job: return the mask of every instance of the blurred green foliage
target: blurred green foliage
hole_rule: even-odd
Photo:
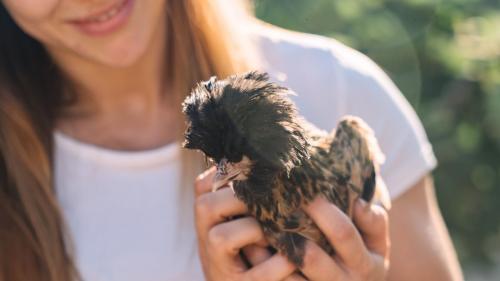
[[[462,266],[499,263],[500,242],[500,5],[497,0],[374,0],[370,1],[352,0],[254,0],[256,16],[276,25],[294,30],[330,36],[365,53],[379,64],[393,79],[417,111],[425,127],[439,162],[439,166],[434,173],[438,198],[444,216],[459,254]]]

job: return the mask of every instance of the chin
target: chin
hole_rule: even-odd
[[[115,30],[102,34],[91,34],[80,29],[70,24],[51,26],[43,31],[42,37],[48,46],[55,46],[54,51],[65,49],[67,54],[71,54],[91,63],[103,65],[114,68],[120,68],[132,66],[159,45],[154,38],[163,38],[160,34],[165,31],[166,25],[165,1],[156,1],[134,0],[135,7],[128,21],[122,26]]]
[[[148,50],[148,40],[142,39],[133,40],[133,35],[128,38],[121,38],[121,40],[116,40],[109,43],[103,46],[98,46],[94,52],[88,52],[88,57],[98,63],[111,67],[121,68],[126,67],[132,66],[144,56]]]
[[[155,42],[155,38],[163,38],[160,34],[165,31],[166,26],[165,1],[153,1],[135,0],[137,10],[123,29],[111,35],[101,38],[93,38],[87,41],[94,50],[88,54],[94,54],[94,59],[100,63],[112,67],[127,67],[133,65],[159,44],[163,46],[161,43]],[[141,8],[140,4],[144,4]],[[148,16],[149,20],[145,20]]]
[[[155,27],[148,24],[147,26],[139,24],[135,24],[108,37],[95,39],[85,38],[80,38],[79,43],[73,44],[69,48],[75,53],[84,58],[106,66],[119,68],[132,66],[153,48],[153,42],[157,32]]]

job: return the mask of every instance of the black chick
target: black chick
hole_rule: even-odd
[[[183,103],[183,112],[187,118],[184,148],[200,150],[218,166],[214,184],[215,190],[231,182],[236,196],[248,206],[249,211],[260,223],[267,239],[274,248],[283,253],[298,266],[302,265],[306,238],[314,241],[330,254],[334,252],[327,240],[314,223],[300,208],[321,194],[350,216],[354,200],[360,197],[370,202],[377,192],[386,208],[391,206],[384,183],[378,180],[378,169],[383,157],[372,131],[360,118],[346,116],[330,134],[317,129],[298,115],[296,108],[288,96],[292,92],[286,88],[270,82],[267,73],[250,72],[242,75],[231,76],[224,80],[218,80],[214,77],[197,85]]]

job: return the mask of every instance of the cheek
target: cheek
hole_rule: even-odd
[[[114,33],[100,37],[87,36],[72,26],[66,23],[65,20],[84,13],[91,3],[100,1],[76,0],[2,0],[4,5],[19,26],[26,32],[46,46],[53,55],[75,55],[85,60],[118,67],[130,65],[145,53],[153,38],[159,37],[154,34],[156,28],[164,20],[166,0],[134,0],[134,8],[126,25]],[[99,2],[109,2],[113,0]]]
[[[20,18],[33,21],[39,21],[49,17],[58,5],[61,0],[3,0],[3,4],[11,14],[17,18]]]
[[[61,0],[0,0],[2,4],[6,9],[12,18],[21,29],[28,34],[44,43],[52,43],[53,39],[52,33],[56,33],[52,29],[53,14],[60,5]]]
[[[86,59],[92,61],[115,67],[124,67],[129,66],[135,62],[147,52],[152,51],[151,47],[162,37],[160,33],[165,27],[165,1],[161,0],[134,0],[134,8],[130,17],[126,25],[115,33],[98,38],[93,38],[77,32],[65,32],[68,36],[63,38],[66,48]]]

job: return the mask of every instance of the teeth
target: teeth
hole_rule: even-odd
[[[99,23],[104,22],[110,19],[114,16],[120,12],[124,5],[124,3],[119,4],[121,5],[116,6],[105,13],[102,14],[94,18],[89,19],[90,22],[94,22]]]

